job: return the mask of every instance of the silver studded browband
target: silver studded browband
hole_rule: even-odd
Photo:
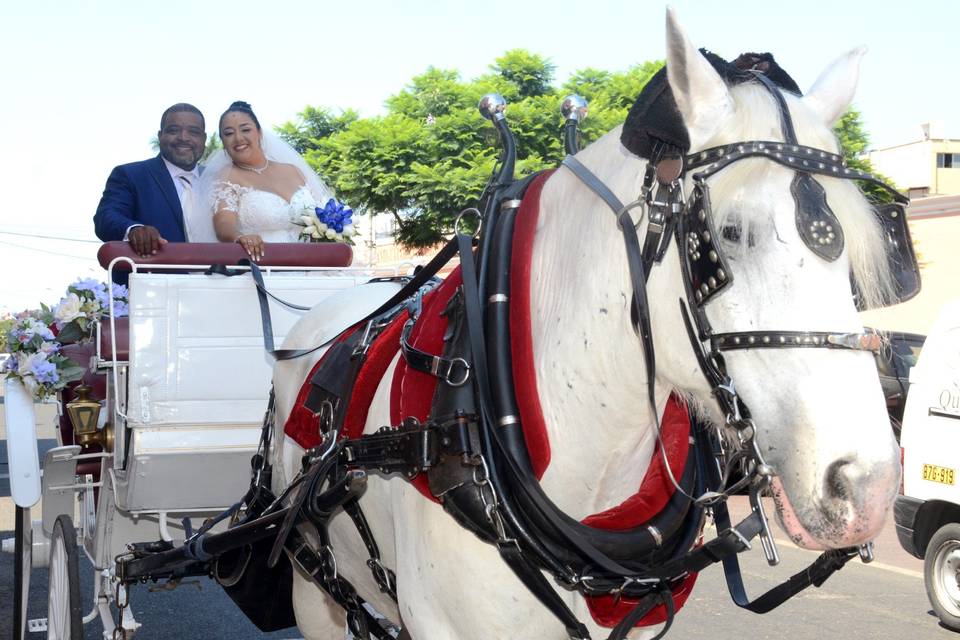
[[[907,198],[884,182],[871,174],[847,167],[842,156],[817,148],[777,141],[748,141],[715,147],[687,155],[685,159],[685,171],[693,173],[693,180],[700,183],[737,160],[752,157],[762,157],[799,171],[844,179],[861,180],[875,184],[888,191],[897,202],[908,202]]]
[[[710,337],[711,351],[726,351],[757,348],[800,348],[811,347],[856,350],[878,352],[883,342],[882,336],[871,330],[860,333],[805,332],[777,331],[754,331],[716,334]]]

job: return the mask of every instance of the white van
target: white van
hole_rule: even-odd
[[[897,498],[894,512],[898,537],[903,548],[924,561],[924,576],[927,593],[934,610],[945,626],[960,631],[960,487],[958,473],[960,469],[960,298],[944,307],[924,345],[917,363],[910,372],[910,386],[905,408],[900,442],[903,460],[902,494]]]

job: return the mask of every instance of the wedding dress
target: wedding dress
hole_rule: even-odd
[[[191,242],[217,242],[212,215],[222,207],[238,213],[238,230],[241,235],[257,234],[266,242],[296,242],[304,227],[295,223],[304,210],[322,206],[335,195],[294,149],[274,134],[264,131],[262,143],[264,154],[269,161],[290,164],[298,169],[305,182],[288,200],[274,192],[236,184],[226,179],[233,162],[222,149],[214,153],[201,176],[198,192],[197,214],[191,225]]]
[[[294,223],[305,210],[311,213],[318,204],[307,185],[301,186],[291,197],[289,201],[274,192],[262,190],[225,181],[214,184],[214,196],[217,202],[228,210],[238,212],[238,230],[241,235],[257,234],[266,242],[296,242],[304,227]]]

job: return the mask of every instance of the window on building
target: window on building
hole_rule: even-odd
[[[937,168],[960,168],[960,153],[937,153]]]

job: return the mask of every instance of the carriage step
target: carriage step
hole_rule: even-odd
[[[47,618],[40,618],[36,619],[32,619],[28,620],[27,625],[27,632],[32,633],[46,632],[48,629]]]

